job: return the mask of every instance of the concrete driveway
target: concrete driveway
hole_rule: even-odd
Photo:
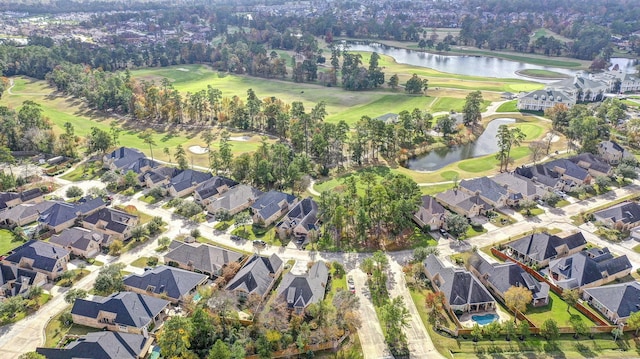
[[[382,358],[391,355],[385,343],[383,333],[373,305],[371,299],[369,291],[366,285],[367,275],[359,269],[354,269],[347,273],[352,276],[354,280],[356,289],[356,295],[358,296],[360,303],[359,313],[362,324],[358,330],[358,334],[361,344],[363,353],[365,358]]]

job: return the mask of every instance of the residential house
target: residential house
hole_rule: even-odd
[[[586,247],[587,243],[582,233],[578,232],[563,238],[543,232],[541,233],[536,233],[522,237],[506,244],[506,253],[511,257],[527,265],[541,268],[547,266],[551,260],[558,258],[565,257],[579,252]]]
[[[207,283],[209,277],[204,274],[196,273],[181,269],[168,266],[158,266],[139,275],[133,274],[126,276],[123,280],[125,290],[167,299],[173,303],[183,302],[196,292],[199,287]]]
[[[21,204],[7,210],[0,212],[0,226],[8,228],[12,228],[18,226],[23,226],[35,222],[39,218],[40,214],[57,203],[53,201],[45,201],[35,204]]]
[[[318,204],[310,197],[298,202],[286,215],[283,220],[276,225],[276,230],[280,238],[283,239],[291,236],[292,237],[300,239],[306,239],[311,232],[318,231],[319,227],[318,210]]]
[[[109,236],[113,239],[124,241],[130,238],[132,229],[139,224],[139,220],[138,216],[122,211],[111,208],[103,208],[84,218],[82,222],[82,226],[87,229],[93,230]]]
[[[435,255],[431,254],[424,261],[424,270],[426,277],[430,280],[432,285],[435,290],[444,294],[446,300],[445,305],[453,311],[466,312],[495,310],[496,306],[495,300],[481,282],[468,271],[463,269],[457,268],[445,267],[443,264]]]
[[[521,193],[514,194],[507,191],[504,187],[487,177],[481,177],[469,180],[464,180],[459,183],[459,189],[465,191],[471,195],[478,195],[486,202],[494,208],[501,208],[510,205],[515,205],[522,197]]]
[[[195,189],[193,194],[195,202],[205,207],[214,199],[218,197],[222,193],[227,191],[239,183],[234,180],[219,176],[215,176],[198,185]]]
[[[40,225],[56,233],[60,233],[64,229],[69,228],[76,224],[76,221],[84,217],[88,216],[101,209],[106,207],[106,203],[100,198],[86,198],[86,197],[75,203],[57,202],[52,206],[41,213],[38,219]]]
[[[75,227],[63,230],[60,234],[54,235],[49,239],[49,243],[59,246],[67,250],[75,256],[87,258],[93,257],[99,253],[101,246],[106,246],[110,239],[109,236],[104,234],[78,227]]]
[[[140,176],[139,181],[145,185],[149,188],[164,186],[168,185],[171,178],[176,176],[181,172],[177,168],[164,166],[160,166],[145,173]]]
[[[32,287],[43,286],[47,281],[47,276],[42,273],[20,267],[14,264],[8,264],[0,263],[0,300],[18,295],[26,295]]]
[[[283,268],[283,261],[275,253],[268,257],[263,257],[256,254],[250,257],[243,266],[229,282],[225,288],[226,290],[234,293],[240,298],[245,299],[254,294],[259,296],[264,299],[270,291],[282,272]]]
[[[107,297],[95,296],[84,299],[80,298],[76,299],[71,310],[73,322],[80,325],[113,331],[137,334],[143,334],[156,328],[163,322],[166,317],[170,301],[143,294],[131,292],[117,292]]]
[[[298,202],[295,196],[281,192],[272,190],[259,197],[251,206],[251,211],[253,215],[253,223],[264,226],[268,226],[290,210],[289,209]]]
[[[509,194],[509,197],[514,199],[519,198],[524,200],[535,201],[543,197],[548,192],[537,185],[530,179],[515,173],[516,172],[502,172],[491,178],[494,182],[504,187]]]
[[[614,324],[625,324],[630,315],[634,312],[639,311],[640,305],[640,283],[634,282],[623,283],[584,289],[581,297]]]
[[[612,167],[602,158],[596,156],[590,153],[583,153],[576,156],[569,158],[570,161],[576,164],[580,167],[588,171],[589,174],[594,178],[600,176],[610,176],[612,173]]]
[[[39,203],[43,201],[43,195],[42,191],[38,188],[32,189],[20,192],[0,192],[0,212],[14,207],[21,204],[34,204]]]
[[[635,202],[623,202],[608,208],[593,213],[595,221],[603,224],[608,227],[620,230],[629,230],[640,225],[640,205]]]
[[[553,160],[542,165],[559,174],[561,179],[566,183],[566,186],[573,187],[574,185],[579,186],[583,184],[590,184],[592,177],[589,172],[571,161],[563,158]]]
[[[221,194],[207,205],[207,211],[211,214],[215,214],[223,212],[232,216],[250,207],[263,193],[259,190],[253,187],[243,184],[239,184],[228,190],[228,191]]]
[[[21,268],[29,269],[46,275],[49,280],[54,280],[67,270],[67,264],[70,258],[68,251],[64,249],[46,242],[35,240],[31,240],[13,250],[13,253],[2,260],[2,264],[14,264]]]
[[[437,194],[435,198],[441,204],[457,214],[470,218],[476,217],[484,214],[493,207],[481,198],[479,194],[472,195],[465,191],[457,189],[452,189]]]
[[[633,158],[633,154],[629,151],[614,141],[602,141],[598,146],[598,151],[599,155],[603,157],[609,164],[615,165],[619,163],[624,158]]]
[[[545,189],[553,191],[554,190],[570,190],[572,186],[568,186],[562,178],[560,174],[551,169],[548,168],[541,164],[527,167],[524,166],[516,168],[515,174],[529,179],[543,187]]]
[[[120,170],[130,166],[142,159],[146,157],[141,151],[137,149],[124,147],[121,147],[107,154],[103,157],[103,168],[114,171]]]
[[[36,348],[36,352],[42,355],[48,359],[74,359],[81,358],[104,359],[141,359],[146,357],[153,341],[153,337],[136,334],[122,333],[116,332],[102,331],[98,332],[89,333],[72,341],[64,346],[64,348]]]
[[[469,260],[469,271],[473,274],[495,295],[499,296],[504,301],[506,292],[512,287],[523,287],[529,290],[532,295],[532,300],[531,304],[534,306],[543,306],[549,304],[549,292],[550,286],[545,282],[541,282],[537,280],[516,263],[511,261],[503,263],[495,263],[491,264],[478,254],[473,254]]]
[[[130,171],[134,172],[135,174],[139,175],[138,181],[142,183],[140,175],[142,175],[150,171],[161,167],[161,164],[155,161],[145,157],[138,159],[132,163],[119,169],[121,173],[126,173]]]
[[[164,263],[173,266],[188,270],[206,274],[211,277],[216,277],[222,275],[223,268],[233,262],[241,263],[244,258],[243,254],[237,252],[206,244],[200,243],[187,243],[176,241],[171,242],[171,249],[164,257]]]
[[[606,247],[602,249],[595,248],[586,251],[582,251],[566,257],[553,260],[550,262],[548,271],[550,277],[554,280],[555,284],[565,289],[573,289],[577,288],[581,289],[595,287],[608,283],[614,280],[630,274],[632,267],[626,255],[614,257]]]
[[[386,124],[395,124],[397,123],[399,119],[399,115],[395,113],[387,113],[385,114],[377,117],[372,120],[379,120],[385,123]]]
[[[547,89],[533,91],[519,97],[517,103],[518,110],[537,111],[544,111],[555,106],[557,104],[564,104],[570,108],[576,103],[576,99],[572,96],[564,91],[550,88],[545,88]]]
[[[318,303],[324,299],[329,276],[328,268],[326,263],[322,261],[318,261],[313,264],[305,274],[301,275],[295,275],[290,272],[285,275],[277,290],[277,295],[279,299],[285,301],[289,309],[293,310],[298,313],[302,313],[310,304]]]
[[[196,171],[191,169],[185,169],[170,179],[167,185],[169,195],[173,197],[183,197],[193,193],[196,187],[212,177],[212,173]]]
[[[421,197],[421,204],[417,212],[413,216],[414,220],[420,228],[425,229],[434,230],[444,228],[446,221],[446,217],[447,211],[434,197],[426,195]]]

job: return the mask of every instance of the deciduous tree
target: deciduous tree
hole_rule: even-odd
[[[527,305],[531,303],[532,299],[532,295],[531,291],[524,287],[518,286],[511,286],[505,293],[505,302],[508,308],[512,310],[517,311],[521,313],[525,313],[527,309]]]

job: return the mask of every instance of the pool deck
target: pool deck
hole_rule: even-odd
[[[458,318],[462,326],[470,328],[474,326],[476,323],[472,318],[473,315],[477,315],[481,316],[482,315],[493,314],[498,316],[498,321],[503,323],[512,319],[512,317],[506,313],[500,308],[495,309],[497,310],[468,313],[465,313]],[[479,326],[483,326],[482,324]]]

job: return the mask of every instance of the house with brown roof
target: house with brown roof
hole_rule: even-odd
[[[242,184],[238,184],[227,191],[221,194],[207,205],[207,211],[211,214],[225,213],[232,216],[250,207],[263,193],[263,192],[251,186]]]
[[[105,234],[79,227],[75,227],[63,230],[60,234],[54,235],[49,239],[49,243],[59,246],[67,250],[77,257],[89,258],[93,257],[99,253],[102,244],[109,241],[108,235],[105,239]]]
[[[441,204],[445,207],[458,214],[466,217],[471,218],[483,215],[493,207],[481,198],[479,194],[472,195],[465,191],[457,189],[452,189],[437,194],[435,198]]]

